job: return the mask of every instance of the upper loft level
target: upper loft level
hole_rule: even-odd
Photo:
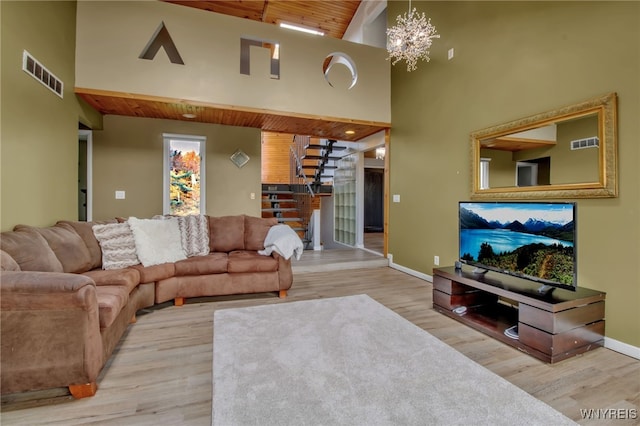
[[[266,131],[285,132],[350,141],[356,141],[390,127],[390,66],[384,49],[332,38],[294,32],[272,25],[163,2],[78,2],[77,9],[76,53],[76,92],[101,113],[184,120],[260,128]]]

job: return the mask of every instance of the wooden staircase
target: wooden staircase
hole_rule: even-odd
[[[340,160],[349,150],[346,146],[338,145],[337,140],[318,139],[305,136],[295,136],[290,149],[290,184],[274,183],[262,183],[262,204],[261,213],[264,218],[276,217],[280,223],[287,224],[297,233],[308,248],[312,242],[309,227],[312,211],[320,208],[319,195],[332,195],[333,172],[337,167],[334,162]]]
[[[306,245],[309,242],[306,234],[308,226],[302,215],[299,200],[295,193],[291,188],[291,185],[281,184],[262,184],[262,201],[261,216],[264,218],[277,218],[279,223],[283,223],[288,225],[296,232]]]
[[[298,153],[300,157],[301,166],[298,172],[298,177],[306,177],[314,192],[319,193],[331,193],[333,177],[333,172],[337,167],[334,162],[339,161],[347,152],[347,147],[342,145],[338,145],[338,141],[331,139],[318,139],[307,137],[303,137],[296,142],[302,149],[298,148]]]

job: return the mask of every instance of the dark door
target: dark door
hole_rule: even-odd
[[[384,191],[384,169],[369,168],[365,168],[364,175],[364,232],[382,232],[384,229],[383,205]]]

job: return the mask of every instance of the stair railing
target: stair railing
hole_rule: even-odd
[[[315,196],[314,192],[311,186],[308,181],[306,174],[304,172],[300,158],[296,153],[292,145],[290,148],[290,185],[295,194],[301,192],[299,188],[306,186],[307,191],[312,197]]]
[[[309,143],[310,137],[295,135],[290,149],[290,188],[293,193],[292,195],[296,202],[301,227],[304,231],[304,240],[306,244],[310,244],[312,240],[310,222],[313,208],[311,200],[315,195],[314,191],[303,169],[302,158],[305,152],[305,148]]]

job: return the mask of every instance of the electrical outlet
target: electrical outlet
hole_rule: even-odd
[[[115,193],[115,199],[124,199],[126,198],[126,194],[125,191],[121,190],[116,190]]]
[[[434,256],[434,265],[437,266],[439,265],[439,256]]]

